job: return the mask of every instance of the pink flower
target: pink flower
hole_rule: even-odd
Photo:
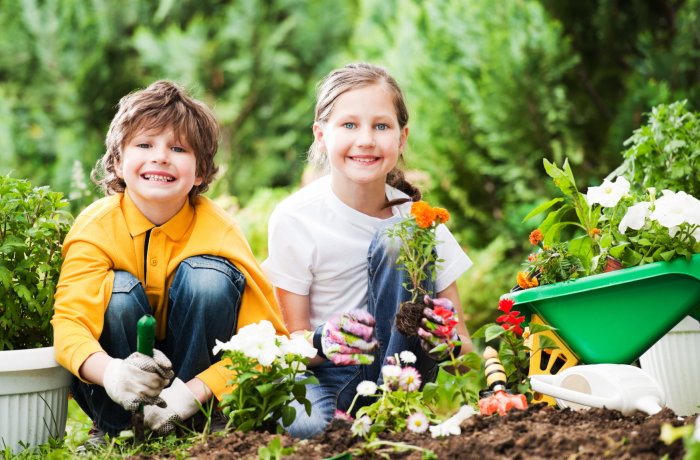
[[[335,419],[342,420],[346,420],[353,421],[354,419],[347,413],[340,410],[336,410],[334,416]]]
[[[419,372],[413,367],[407,366],[402,371],[401,375],[399,379],[399,384],[402,389],[409,392],[416,391],[420,388],[421,382],[421,377]]]
[[[409,416],[407,420],[407,428],[411,431],[417,433],[421,433],[426,431],[429,426],[429,422],[425,414],[421,412],[416,412]]]

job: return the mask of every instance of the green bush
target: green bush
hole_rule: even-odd
[[[688,111],[685,107],[686,101],[679,101],[668,105],[662,104],[653,108],[647,124],[634,131],[633,136],[624,143],[632,146],[623,153],[625,160],[622,166],[610,175],[622,175],[632,183],[645,188],[654,187],[659,191],[666,189],[676,192],[683,191],[697,197],[700,189],[700,114]]]
[[[62,198],[63,194],[49,191],[48,186],[33,188],[28,181],[9,178],[9,174],[0,177],[0,350],[36,348],[53,345],[53,330],[49,323],[53,315],[54,295],[63,259],[61,251],[63,242],[68,232],[72,218],[67,212],[59,210],[69,205],[68,201]]]

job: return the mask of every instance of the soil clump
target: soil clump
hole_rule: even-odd
[[[407,338],[412,338],[417,336],[417,331],[421,324],[421,320],[423,316],[423,311],[426,307],[429,308],[422,299],[416,302],[402,302],[395,318],[395,324],[398,331]]]
[[[474,416],[461,424],[462,434],[441,439],[433,439],[429,432],[418,434],[408,432],[399,434],[381,433],[376,438],[386,441],[404,443],[435,451],[438,459],[518,460],[523,459],[592,459],[657,460],[665,455],[670,459],[681,459],[686,452],[681,439],[668,446],[659,439],[661,425],[667,422],[675,426],[695,423],[696,416],[680,419],[668,408],[650,417],[640,413],[633,416],[623,416],[618,410],[592,409],[588,411],[555,410],[541,402],[521,411],[514,409],[505,416]],[[353,437],[347,423],[334,423],[323,433],[305,442],[294,439],[287,434],[249,433],[232,432],[227,436],[210,437],[206,444],[193,446],[189,451],[192,458],[204,460],[220,460],[257,459],[259,446],[267,446],[275,437],[279,437],[283,448],[296,446],[296,453],[282,456],[282,460],[323,460],[350,450],[362,448],[364,440]],[[390,446],[382,446],[383,453],[388,453],[390,459],[421,460],[421,452],[410,450],[402,452],[390,452]],[[378,451],[374,455],[353,451],[354,459],[383,459]],[[168,452],[158,456],[142,455],[131,459],[145,460],[169,458]]]

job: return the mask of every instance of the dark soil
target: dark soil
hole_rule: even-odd
[[[398,434],[380,433],[378,439],[395,442],[400,442],[433,450],[439,459],[476,459],[481,460],[500,459],[562,459],[577,460],[594,459],[657,460],[668,454],[668,459],[682,459],[684,452],[682,441],[678,440],[668,446],[659,439],[661,425],[666,422],[676,426],[694,423],[696,415],[680,421],[669,408],[651,417],[643,415],[623,416],[618,410],[594,409],[587,411],[555,410],[542,403],[534,405],[523,411],[513,410],[503,417],[493,416],[475,416],[462,423],[462,434],[441,440],[432,438],[429,432],[421,434],[407,433]],[[334,423],[326,432],[306,442],[297,440],[285,435],[234,432],[225,437],[211,437],[206,444],[193,446],[190,450],[191,457],[206,460],[219,460],[256,459],[259,446],[267,446],[274,437],[280,437],[282,447],[298,446],[295,454],[281,457],[285,460],[316,460],[325,459],[349,450],[361,448],[363,441],[351,435],[347,423]],[[390,459],[421,460],[420,451],[389,452]],[[142,455],[131,458],[140,460],[169,457],[168,451],[158,456]],[[355,452],[354,459],[383,458],[377,453],[373,456]]]
[[[417,331],[421,324],[421,320],[423,316],[423,311],[426,307],[426,304],[421,300],[417,302],[402,302],[395,318],[396,329],[403,335],[408,338],[412,338],[417,336]]]

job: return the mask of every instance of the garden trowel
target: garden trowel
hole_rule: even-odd
[[[489,394],[496,393],[492,396],[486,397],[479,400],[480,415],[491,415],[496,412],[503,416],[512,408],[527,409],[527,400],[525,396],[521,394],[515,395],[511,394],[506,388],[507,377],[503,366],[498,358],[498,351],[488,346],[484,352],[485,366],[485,372],[490,391]]]

